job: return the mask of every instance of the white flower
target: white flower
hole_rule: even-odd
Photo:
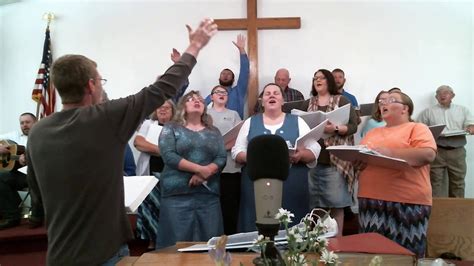
[[[333,251],[329,251],[325,249],[321,251],[320,261],[326,264],[336,263],[335,262],[337,261],[338,257]]]
[[[307,265],[305,256],[303,254],[299,253],[300,254],[296,254],[290,257],[289,256],[290,262],[291,260],[294,264],[295,265]]]
[[[285,222],[290,223],[292,222],[291,218],[294,217],[294,214],[287,210],[282,208],[280,208],[278,212],[275,216],[275,219],[280,220],[280,222]]]
[[[314,238],[319,236],[320,235],[317,231],[311,230],[313,231],[309,231],[309,237]]]
[[[303,241],[302,235],[298,234],[295,234],[295,241],[298,243],[302,243]]]
[[[324,237],[317,237],[317,240],[316,240],[319,244],[320,247],[327,247],[329,243],[328,242],[326,238]]]
[[[254,245],[259,243],[263,241],[264,239],[264,235],[258,235],[258,238],[253,240],[255,241],[253,243]]]
[[[294,227],[292,227],[288,229],[288,234],[290,235],[294,235],[299,233],[298,228]]]

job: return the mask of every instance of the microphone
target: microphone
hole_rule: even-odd
[[[273,244],[274,237],[278,234],[279,226],[279,221],[274,218],[282,204],[282,195],[283,183],[287,178],[289,174],[289,156],[288,147],[284,139],[277,135],[261,135],[254,138],[249,142],[247,150],[247,169],[249,177],[254,183],[254,190],[256,213],[256,225],[259,233],[266,237],[270,238],[271,242],[267,244],[264,254],[259,259],[268,258],[274,261],[282,262],[283,261],[278,251]]]

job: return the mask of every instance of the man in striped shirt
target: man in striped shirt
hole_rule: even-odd
[[[303,94],[299,91],[288,86],[291,80],[290,75],[288,70],[284,68],[278,69],[275,75],[274,82],[282,88],[284,92],[284,98],[285,102],[298,101],[304,100],[304,98]],[[259,97],[259,101],[256,104],[254,108],[254,112],[256,113],[261,112],[263,111],[260,100],[262,95],[260,93]]]

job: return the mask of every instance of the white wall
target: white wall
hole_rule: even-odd
[[[259,58],[260,86],[272,81],[275,70],[281,67],[288,67],[292,75],[292,86],[301,90],[305,96],[309,95],[311,78],[316,69],[340,67],[345,70],[349,91],[357,96],[360,103],[371,102],[378,91],[396,86],[408,93],[415,102],[415,116],[423,109],[435,102],[434,91],[440,84],[448,84],[456,90],[455,103],[471,107],[474,103],[473,69],[474,55],[473,31],[474,4],[470,1],[311,1],[260,0],[258,4],[259,17],[292,16],[301,16],[302,26],[300,30],[263,30],[259,32]],[[172,47],[182,50],[187,46],[186,22],[195,27],[200,19],[207,16],[217,18],[244,17],[246,13],[245,0],[169,1],[41,1],[35,0],[0,6],[0,105],[0,132],[18,129],[18,115],[25,111],[35,112],[35,103],[29,98],[41,57],[45,23],[41,18],[44,12],[54,12],[58,18],[51,25],[54,58],[69,52],[83,54],[95,60],[103,77],[109,80],[105,87],[111,98],[118,98],[135,92],[151,82],[170,65],[169,55]],[[238,73],[238,62],[237,49],[231,44],[238,32],[220,32],[200,55],[197,65],[190,77],[191,87],[207,93],[217,82],[218,74],[222,68],[229,67]],[[467,195],[474,198],[474,138],[469,136],[468,156]]]

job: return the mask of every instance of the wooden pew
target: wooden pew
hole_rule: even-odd
[[[429,221],[427,236],[427,257],[439,257],[442,253],[449,252],[453,253],[464,260],[474,261],[474,199],[446,198],[433,198],[433,203],[431,215]]]

